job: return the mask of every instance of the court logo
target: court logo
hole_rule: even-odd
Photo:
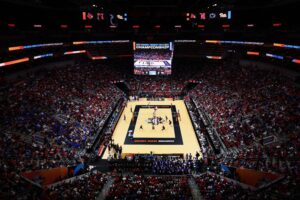
[[[153,118],[149,118],[145,121],[148,123],[154,125],[164,124],[165,122],[165,120],[161,117],[151,117]]]

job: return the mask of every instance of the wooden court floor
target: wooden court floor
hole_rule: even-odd
[[[148,101],[145,99],[141,99],[138,101],[129,101],[123,112],[113,133],[112,139],[114,140],[114,143],[122,146],[123,154],[148,154],[152,152],[155,154],[183,154],[190,153],[194,156],[197,150],[201,155],[200,147],[195,134],[187,109],[183,100]],[[153,118],[153,114],[155,106],[159,106],[156,110],[155,115],[163,118],[162,123],[154,126],[149,122],[149,118]],[[110,154],[106,148],[103,158],[108,158]],[[174,115],[174,111],[180,113],[180,117],[178,120]],[[130,137],[129,136],[130,129],[134,136]],[[141,141],[147,141],[146,143],[140,144]],[[135,113],[135,120],[132,119]],[[165,106],[173,107],[171,109]],[[165,130],[162,129],[164,125]]]

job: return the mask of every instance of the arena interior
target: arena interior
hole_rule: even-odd
[[[0,0],[0,200],[7,200],[149,200],[289,200],[300,199],[299,189],[300,109],[300,26],[298,14],[300,7],[300,0],[25,0]]]

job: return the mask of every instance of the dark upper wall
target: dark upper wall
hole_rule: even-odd
[[[33,42],[39,40],[65,40],[92,38],[123,38],[135,40],[136,39],[165,39],[186,38],[201,39],[206,38],[221,39],[248,39],[264,41],[294,41],[294,43],[300,40],[300,22],[296,16],[300,7],[300,1],[291,4],[289,0],[283,1],[272,0],[264,1],[259,0],[243,1],[213,1],[181,0],[169,2],[168,6],[161,3],[166,1],[141,1],[128,0],[123,1],[103,1],[104,12],[112,12],[117,11],[124,12],[128,12],[129,17],[127,22],[115,29],[109,28],[108,22],[100,23],[96,21],[90,22],[84,22],[81,18],[81,11],[99,11],[101,6],[94,8],[81,3],[86,2],[92,3],[95,1],[88,1],[70,0],[66,1],[50,0],[40,0],[41,3],[27,3],[19,0],[17,4],[11,3],[15,1],[2,0],[0,3],[0,44],[16,43],[21,42]],[[185,20],[184,12],[193,12],[197,13],[201,11],[210,12],[232,9],[233,15],[232,20],[210,20],[202,21],[206,28],[203,30],[198,28]],[[222,24],[231,24],[230,29],[226,30],[222,29]],[[33,24],[42,24],[44,28],[38,29],[33,28]],[[272,23],[282,23],[282,27],[273,28]],[[85,24],[93,24],[93,29],[84,29]],[[64,29],[60,28],[60,24],[67,24],[70,28]],[[183,28],[179,29],[173,28],[175,24],[181,24]],[[255,24],[254,28],[246,28],[247,23]],[[6,25],[13,22],[17,27],[11,28]],[[161,29],[156,29],[152,27],[157,24],[161,24]],[[138,30],[131,27],[135,24],[141,25]],[[216,7],[210,6],[215,2],[219,5]],[[25,2],[37,2],[33,0]]]

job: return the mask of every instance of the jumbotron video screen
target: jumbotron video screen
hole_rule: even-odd
[[[133,45],[134,51],[134,74],[139,75],[170,75],[172,71],[172,64],[174,45],[173,47],[173,42],[163,43],[135,43],[134,41]]]

